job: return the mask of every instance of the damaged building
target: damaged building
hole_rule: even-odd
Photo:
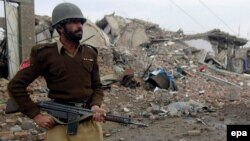
[[[248,72],[246,71],[250,68],[246,65],[250,63],[249,61],[248,63],[249,58],[247,55],[247,48],[243,48],[243,46],[249,41],[246,39],[237,37],[224,32],[219,30],[220,29],[215,29],[205,33],[193,35],[186,36],[183,40],[187,45],[194,47],[201,50],[199,53],[200,53],[199,60],[200,62],[204,62],[212,64],[216,64],[217,67],[220,68],[239,73]]]

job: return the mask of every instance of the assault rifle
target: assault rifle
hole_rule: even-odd
[[[91,117],[93,113],[90,109],[87,109],[80,107],[70,105],[59,103],[52,101],[42,101],[36,103],[40,109],[42,111],[46,112],[54,117],[56,122],[60,124],[67,124],[67,134],[72,135],[76,134],[79,121],[86,119],[91,118]],[[125,124],[132,124],[137,125],[141,127],[147,127],[148,125],[140,123],[133,122],[131,118],[120,116],[118,116],[110,114],[106,114],[105,119],[107,121],[115,122]],[[6,111],[7,114],[12,113],[19,112],[18,108],[14,108],[16,107],[11,99],[7,102]],[[65,119],[62,121],[60,120]]]

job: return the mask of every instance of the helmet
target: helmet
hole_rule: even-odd
[[[86,20],[83,16],[83,15],[80,9],[80,8],[75,5],[71,3],[62,3],[58,5],[54,8],[54,9],[52,13],[52,26],[53,28],[62,21],[68,19],[79,19],[83,24]]]

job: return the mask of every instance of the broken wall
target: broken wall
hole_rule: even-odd
[[[212,44],[208,41],[204,39],[196,39],[192,40],[185,41],[185,43],[186,43],[190,46],[194,47],[198,49],[203,49],[207,51],[215,53],[214,52],[214,50]]]
[[[204,46],[207,46],[205,42],[198,42],[199,40],[201,41],[205,41],[209,42],[210,46],[209,47],[205,47],[206,51],[213,52],[215,61],[220,61],[217,63],[221,63],[222,66],[231,71],[240,72],[238,71],[242,70],[243,65],[241,61],[235,58],[238,58],[234,55],[240,47],[244,45],[248,42],[248,40],[234,36],[224,32],[217,29],[215,29],[205,33],[193,35],[188,35],[190,36],[186,37],[185,42],[189,45],[198,48],[204,48]],[[242,69],[238,69],[239,66]]]
[[[121,73],[121,70],[131,69],[135,70],[135,75],[136,73],[139,77],[140,76],[142,75],[151,59],[148,56],[148,52],[143,50],[143,49],[140,45],[151,42],[150,41],[150,37],[157,37],[155,36],[148,36],[153,31],[157,29],[158,31],[162,31],[163,30],[159,29],[158,25],[144,21],[136,19],[130,19],[112,15],[106,15],[104,18],[96,23],[108,36],[110,39],[112,50],[113,50],[115,66],[114,67],[116,71],[117,69],[117,73]],[[152,28],[152,31],[148,31],[151,30]]]

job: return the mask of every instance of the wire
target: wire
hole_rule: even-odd
[[[231,28],[230,27],[226,22],[223,22],[225,21],[218,16],[216,15],[218,14],[214,14],[216,13],[212,11],[207,5],[208,4],[206,4],[201,0],[198,1],[202,4],[202,5],[208,9],[208,11],[209,11],[220,21],[231,31],[235,34],[236,34],[238,33],[234,32],[235,31]]]
[[[204,26],[199,22],[192,16],[188,13],[182,8],[178,5],[172,0],[169,0],[171,3],[179,9],[190,18],[197,24],[202,28],[205,30],[208,30],[204,27],[206,26]]]

